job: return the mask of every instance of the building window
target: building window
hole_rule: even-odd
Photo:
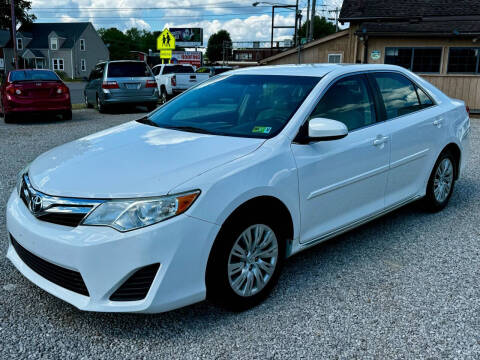
[[[51,38],[50,42],[50,46],[51,50],[57,50],[58,48],[58,39],[56,38]]]
[[[86,71],[86,61],[85,59],[81,59],[81,71],[84,72]]]
[[[439,73],[440,69],[442,53],[442,48],[435,48],[385,48],[385,64],[391,64],[401,66],[414,72],[427,73]]]
[[[480,73],[480,48],[450,48],[449,52],[448,73]]]
[[[53,70],[62,71],[64,70],[64,59],[60,58],[54,58],[53,60],[52,58],[53,66]]]
[[[85,51],[86,50],[86,46],[85,39],[80,39],[80,49],[81,51]]]
[[[21,38],[17,38],[17,49],[19,50],[23,50],[23,39]]]
[[[342,62],[342,54],[328,54],[328,63],[330,63],[337,64]]]

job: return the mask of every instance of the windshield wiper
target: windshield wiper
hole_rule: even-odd
[[[147,117],[142,117],[144,118],[137,119],[136,121],[143,124],[152,126],[157,127],[159,127],[158,124],[157,124],[151,120]]]
[[[166,128],[170,129],[183,131],[190,132],[206,134],[216,134],[206,129],[190,126],[163,126]]]

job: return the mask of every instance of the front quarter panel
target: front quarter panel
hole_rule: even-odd
[[[202,193],[198,200],[186,214],[221,226],[232,212],[247,201],[260,196],[270,196],[279,199],[288,209],[292,218],[294,230],[294,240],[298,235],[300,219],[298,197],[298,187],[297,168],[290,150],[288,137],[278,137],[266,141],[260,148],[250,154],[215,169],[210,170],[195,178],[173,189],[170,193],[178,193],[196,188],[201,189]],[[210,239],[212,242],[205,251],[209,252],[214,239]]]

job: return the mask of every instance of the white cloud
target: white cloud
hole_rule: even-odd
[[[116,27],[123,31],[133,27],[154,31],[161,30],[166,27],[202,27],[204,31],[205,44],[211,34],[221,29],[227,30],[231,35],[233,41],[270,40],[271,25],[270,6],[251,7],[252,0],[233,0],[226,2],[226,0],[148,0],[114,0],[32,0],[32,5],[39,21],[48,22],[61,21],[65,22],[84,21],[91,21],[96,28],[105,27]],[[294,11],[276,9],[275,25],[294,25]],[[275,41],[293,37],[293,29],[275,29]],[[343,0],[324,0],[323,4],[335,6],[340,6]],[[143,8],[176,7],[173,9],[135,10],[131,8]],[[304,9],[302,20],[306,21],[306,10]],[[44,10],[40,8],[49,8]]]

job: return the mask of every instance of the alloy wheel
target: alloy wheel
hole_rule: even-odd
[[[243,297],[247,297],[252,296],[258,293],[265,287],[272,277],[275,271],[278,261],[279,250],[277,237],[272,229],[266,225],[262,224],[256,224],[249,227],[241,233],[235,242],[230,252],[228,263],[228,275],[229,283],[234,292]]]
[[[433,187],[435,199],[440,203],[442,203],[448,198],[450,191],[452,187],[453,179],[453,166],[452,161],[448,158],[444,158],[440,163],[437,168],[434,179]]]

